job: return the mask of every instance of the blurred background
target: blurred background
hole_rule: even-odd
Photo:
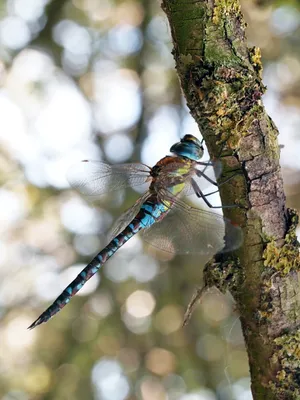
[[[0,319],[0,399],[5,400],[49,399],[157,400],[251,400],[247,358],[239,323],[232,300],[212,290],[204,296],[188,327],[181,328],[184,311],[197,285],[201,285],[202,269],[205,261],[195,257],[160,258],[145,252],[141,240],[135,237],[110,260],[100,273],[93,277],[64,310],[49,322],[32,331],[25,330],[105,244],[105,234],[115,218],[133,203],[139,194],[133,190],[111,195],[98,204],[91,204],[70,188],[66,176],[72,165],[85,158],[117,163],[140,160],[150,166],[169,152],[170,146],[186,133],[201,137],[184,103],[175,71],[168,23],[158,1],[138,0],[0,0]],[[249,45],[261,47],[264,67],[264,83],[269,87],[264,99],[265,106],[280,130],[281,161],[289,207],[299,207],[300,175],[300,1],[243,0],[242,5],[247,20]]]

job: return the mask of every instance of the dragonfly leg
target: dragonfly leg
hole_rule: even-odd
[[[198,166],[199,165],[208,167],[209,166],[214,166],[214,163],[210,161],[205,162],[199,161],[197,161]],[[204,173],[205,168],[203,171]]]
[[[219,183],[218,184],[218,188],[226,183],[239,174],[234,174],[230,176],[230,177]],[[207,197],[211,195],[215,194],[219,192],[219,189],[218,189],[216,190],[215,190],[211,192],[207,193],[203,193],[204,196]]]
[[[216,182],[207,176],[204,172],[205,168],[203,171],[197,170],[196,171],[197,176],[199,177],[203,177],[209,182],[215,186],[218,186],[217,182]]]
[[[205,167],[202,171],[198,170],[197,169],[196,173],[198,177],[203,177],[209,182],[215,186],[219,186],[224,183],[228,182],[234,175],[230,177],[224,181],[220,184],[219,184],[215,181],[207,176],[205,173],[207,167],[216,165],[215,164],[215,161],[211,161],[211,158],[210,160],[205,162],[199,161],[196,163],[199,165],[201,165]],[[226,142],[225,141],[221,147],[219,154],[216,158],[213,158],[213,160],[219,160],[221,156],[223,150],[226,144]],[[201,145],[204,141],[204,137],[201,142]]]
[[[197,176],[202,177],[203,177],[209,181],[212,184],[219,187],[231,180],[234,177],[238,175],[238,173],[235,173],[230,176],[220,183],[218,183],[215,181],[214,181],[205,174],[204,175],[204,170],[202,171],[197,170],[196,172]],[[211,194],[218,192],[216,191]]]
[[[208,194],[204,194],[201,190],[197,184],[194,179],[191,179],[191,183],[196,195],[198,198],[202,198],[203,200],[209,208],[217,209],[220,208],[224,209],[225,208],[235,208],[240,206],[238,205],[230,205],[214,206],[208,201],[206,197],[219,191],[217,190]],[[225,183],[224,181],[223,183]]]

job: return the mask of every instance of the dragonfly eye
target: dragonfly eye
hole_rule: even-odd
[[[204,149],[200,142],[197,138],[192,135],[185,135],[181,140],[181,141],[175,144],[170,148],[170,152],[174,153],[178,156],[185,157],[195,161],[199,161],[202,157],[204,152]]]

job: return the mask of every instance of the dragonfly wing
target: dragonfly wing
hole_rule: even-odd
[[[129,187],[141,186],[149,181],[150,168],[142,164],[137,163],[116,165],[110,165],[99,161],[85,160],[72,167],[68,172],[67,177],[69,182],[72,187],[79,191],[84,195],[93,198],[100,196],[106,193],[111,192]]]
[[[149,196],[149,193],[147,192],[136,201],[134,205],[127,210],[117,219],[108,233],[108,240],[110,241],[114,238],[121,232],[125,229],[128,224],[133,220],[140,210],[140,209],[142,205],[146,200]]]
[[[242,242],[242,238],[241,229],[233,224],[227,219],[219,214],[189,206],[189,205],[177,199],[171,209],[164,219],[155,223],[152,227],[142,232],[144,240],[153,246],[170,253],[183,254],[196,253],[206,255],[213,255],[220,251],[229,251],[238,248]],[[226,248],[224,248],[225,243],[224,238],[226,228],[227,238]],[[166,192],[163,197],[167,199]],[[171,200],[170,194],[168,199]]]

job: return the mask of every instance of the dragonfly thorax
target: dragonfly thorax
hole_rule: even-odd
[[[152,178],[152,182],[150,186],[150,190],[154,193],[158,193],[162,189],[166,189],[172,193],[177,194],[183,190],[186,180],[190,175],[195,162],[191,160],[181,157],[166,156],[157,163],[151,170],[150,174]]]

